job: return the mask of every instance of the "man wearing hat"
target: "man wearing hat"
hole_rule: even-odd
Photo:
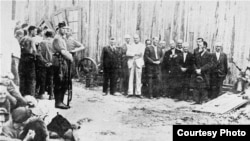
[[[114,95],[116,91],[117,79],[116,80],[117,71],[120,65],[119,62],[120,64],[118,57],[119,59],[119,54],[116,48],[116,44],[115,46],[116,41],[114,37],[111,37],[110,40],[110,45],[104,47],[102,51],[101,60],[101,67],[103,70],[103,76],[104,80],[103,85],[103,96],[107,95],[108,93],[108,88],[110,88],[110,94],[113,95]]]
[[[65,94],[68,88],[68,65],[67,61],[73,62],[73,58],[71,54],[67,51],[67,48],[64,36],[68,27],[66,26],[65,22],[63,22],[58,24],[58,33],[55,37],[52,44],[52,47],[54,51],[53,59],[54,83],[54,89],[55,103],[55,107],[58,108],[63,109],[67,109],[70,107],[63,103],[64,97]]]
[[[210,83],[211,87],[211,98],[216,98],[220,93],[222,88],[223,82],[225,79],[228,72],[228,68],[227,55],[223,52],[222,51],[222,44],[221,42],[217,42],[215,45],[215,53],[212,53],[212,56],[214,64],[213,69],[211,69],[211,79]]]

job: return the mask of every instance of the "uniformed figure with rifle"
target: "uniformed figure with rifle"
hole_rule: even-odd
[[[53,58],[54,81],[54,89],[55,103],[55,107],[58,108],[62,109],[66,109],[70,108],[69,105],[69,101],[71,100],[72,96],[72,85],[70,71],[70,66],[73,61],[73,58],[69,51],[67,51],[67,48],[64,36],[68,27],[67,27],[65,22],[63,22],[58,24],[58,33],[55,37],[55,38],[53,42],[53,49],[55,52]],[[68,89],[68,103],[66,106],[63,102],[65,93],[67,92]]]

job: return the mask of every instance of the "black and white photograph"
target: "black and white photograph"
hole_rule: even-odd
[[[171,0],[0,0],[1,29],[0,50],[0,141],[177,141],[176,134],[181,140],[206,139],[228,139],[233,136],[240,140],[250,135],[250,85],[250,1],[224,0],[181,0],[177,1]],[[222,130],[222,125],[226,125]]]

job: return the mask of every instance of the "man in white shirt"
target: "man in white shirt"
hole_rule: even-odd
[[[134,35],[134,44],[133,44],[130,46],[128,46],[126,55],[128,56],[128,66],[130,74],[129,79],[128,96],[129,97],[133,95],[134,90],[135,88],[135,95],[141,97],[141,82],[142,68],[144,64],[143,55],[144,55],[145,47],[146,46],[141,43],[140,42],[140,38],[138,34]],[[134,89],[133,83],[134,85],[134,74],[136,78],[136,84]]]

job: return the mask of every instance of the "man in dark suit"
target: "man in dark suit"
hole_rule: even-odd
[[[206,102],[208,98],[208,90],[210,86],[210,69],[212,68],[213,64],[211,54],[208,52],[207,51],[204,45],[205,44],[201,44],[201,52],[195,54],[194,57],[194,74],[192,75],[191,82],[191,86],[193,89],[194,101],[195,99],[196,104],[202,104],[202,102]]]
[[[219,94],[221,91],[224,79],[225,79],[228,72],[228,71],[227,55],[226,54],[222,52],[222,43],[218,42],[215,44],[215,48],[216,52],[212,54],[214,64],[213,68],[211,72],[211,98],[215,98],[220,95]]]
[[[164,56],[163,60],[162,64],[163,63],[164,70],[166,71],[166,81],[165,79],[167,86],[167,96],[172,97],[173,97],[179,93],[180,93],[180,73],[181,75],[178,62],[178,57],[182,52],[176,49],[176,45],[174,41],[172,39],[170,42],[170,50],[167,51]]]
[[[127,50],[128,46],[131,46],[131,43],[130,39],[131,39],[130,35],[126,34],[124,38],[125,39],[125,43],[120,47],[117,48],[119,53],[119,56],[120,60],[119,60],[121,63],[121,67],[119,69],[119,73],[118,73],[120,81],[119,80],[117,89],[120,89],[117,91],[120,91],[123,95],[127,95],[128,90],[128,86],[129,72],[128,65],[127,63],[128,59],[126,55]]]
[[[162,56],[162,49],[159,47],[158,46],[159,39],[158,37],[154,37],[153,40],[153,44],[147,47],[146,47],[144,55],[144,59],[146,67],[144,68],[148,69],[146,71],[148,76],[149,92],[149,98],[156,97],[160,96],[159,95],[160,77],[160,60]],[[154,95],[153,93],[154,91]]]
[[[182,47],[183,51],[184,52],[180,54],[179,59],[179,65],[181,72],[181,84],[182,90],[181,94],[180,99],[184,100],[188,100],[187,99],[189,95],[188,94],[189,90],[190,80],[193,69],[193,54],[188,51],[189,45],[186,41],[185,43],[183,43]]]
[[[117,75],[116,77],[120,64],[119,57],[119,53],[117,49],[115,43],[116,43],[115,38],[111,37],[110,40],[110,45],[107,46],[103,48],[101,58],[101,67],[103,70],[103,80],[104,78],[103,87],[103,94],[104,96],[108,94],[108,88],[110,88],[110,94],[113,95],[116,91]],[[110,86],[109,84],[110,82]]]

